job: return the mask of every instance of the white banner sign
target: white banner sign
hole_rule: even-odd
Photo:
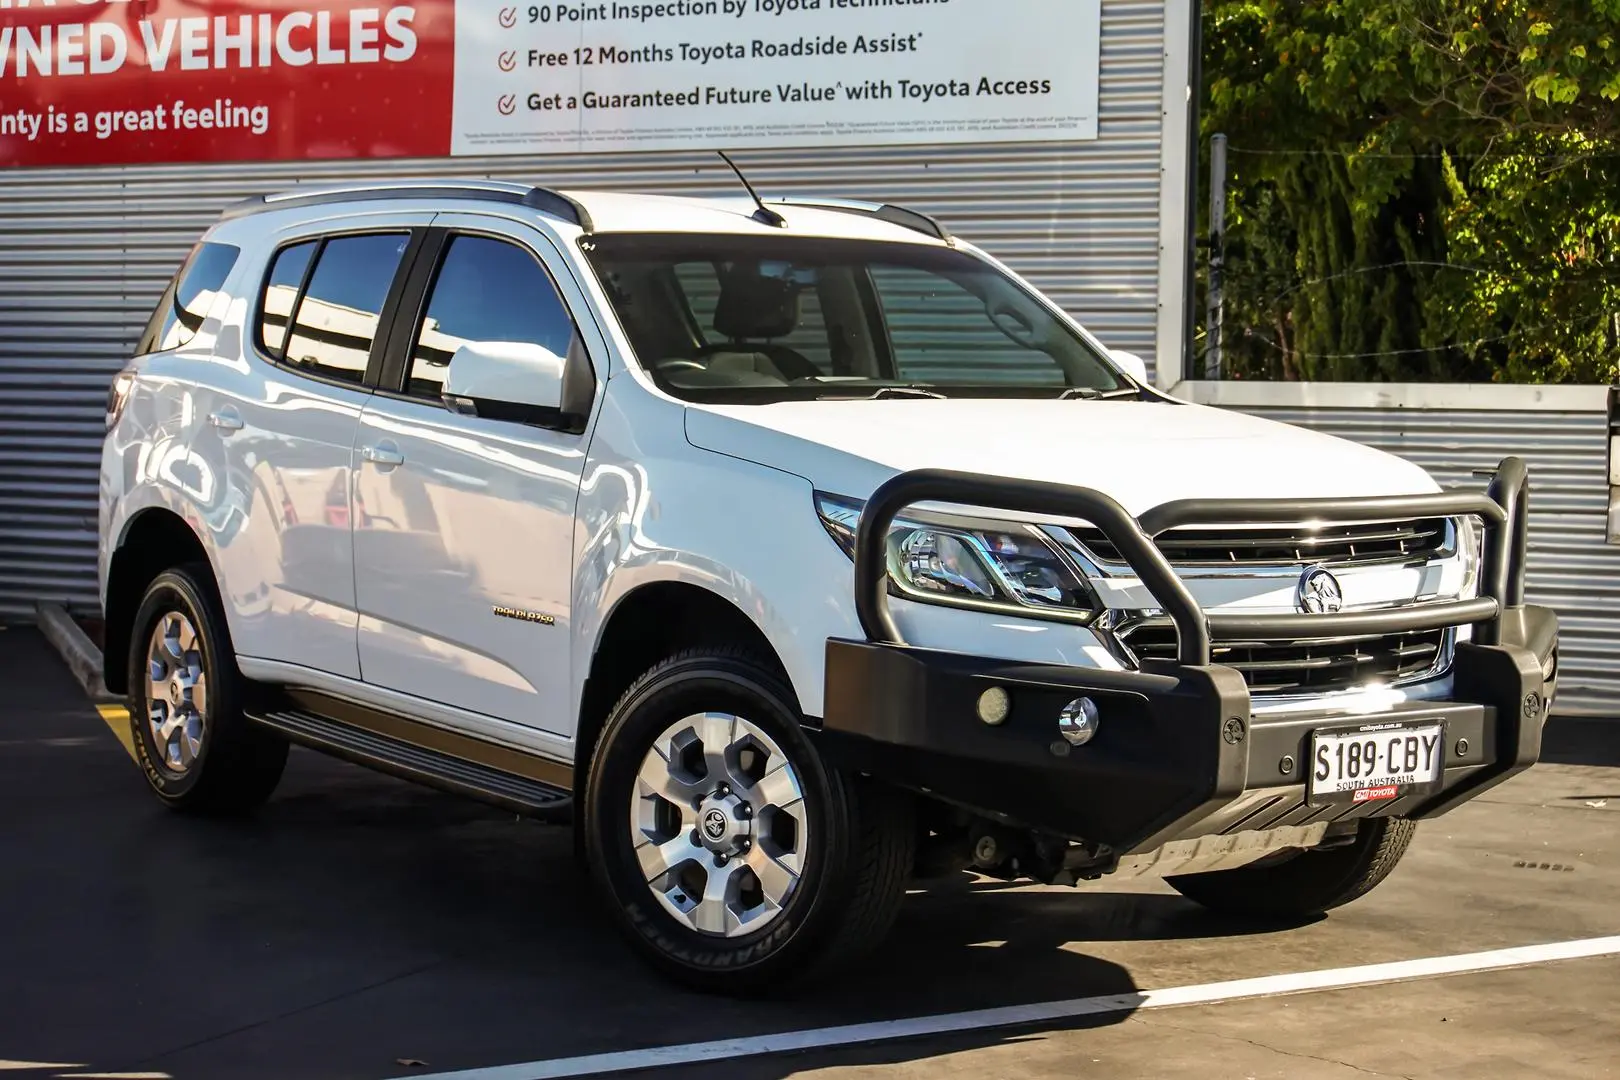
[[[1096,139],[1098,129],[1100,0],[675,0],[568,4],[519,0],[456,0],[452,154],[467,154]]]

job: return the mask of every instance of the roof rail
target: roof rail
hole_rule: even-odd
[[[827,198],[781,197],[765,201],[786,205],[802,206],[831,211],[857,214],[882,220],[948,242],[952,239],[948,231],[935,219],[927,215],[895,205]]]
[[[575,200],[550,189],[514,183],[452,179],[441,182],[379,182],[291,189],[285,192],[255,196],[227,207],[220,220],[228,220],[277,209],[336,204],[365,200],[398,199],[463,199],[519,205],[558,217],[591,233],[593,224],[585,208]]]

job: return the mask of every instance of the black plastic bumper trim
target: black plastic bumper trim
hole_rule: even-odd
[[[1556,648],[1556,617],[1545,608],[1526,608],[1510,622],[1528,641],[1494,646],[1460,643],[1455,654],[1452,701],[1404,703],[1378,713],[1255,714],[1240,673],[1228,667],[1160,665],[1138,673],[1012,662],[890,644],[829,640],[824,718],[814,737],[833,764],[917,791],[1007,824],[1108,847],[1120,854],[1150,850],[1172,840],[1238,829],[1374,816],[1434,817],[1527,768],[1538,759],[1548,691],[1541,678],[1547,658],[1524,646],[1532,639],[1542,648]],[[1305,804],[1305,767],[1312,731],[1432,718],[1445,723],[1450,754],[1439,789],[1379,803],[1314,807]],[[1102,718],[1091,742],[1072,748],[1060,737],[1056,718],[1065,704],[1081,695],[1094,699]],[[988,725],[977,716],[977,699],[993,685],[1007,691],[1013,704],[1003,724]]]

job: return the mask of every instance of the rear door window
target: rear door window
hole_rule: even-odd
[[[194,247],[166,289],[143,332],[137,347],[137,354],[165,351],[185,346],[194,338],[234,267],[241,251],[235,246],[204,241]]]
[[[273,266],[262,308],[267,319],[262,328],[267,349],[286,365],[324,377],[358,384],[363,382],[382,311],[410,238],[407,231],[328,238],[321,244],[301,295],[297,297],[284,350],[279,354],[272,348],[274,327],[267,321],[272,312],[271,289],[285,290],[296,269],[296,248],[282,251]],[[284,269],[281,265],[284,256],[293,259]]]

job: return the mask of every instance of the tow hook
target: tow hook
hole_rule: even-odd
[[[1000,868],[1007,859],[1007,844],[990,831],[976,836],[973,847],[973,866],[979,870],[992,871]]]

